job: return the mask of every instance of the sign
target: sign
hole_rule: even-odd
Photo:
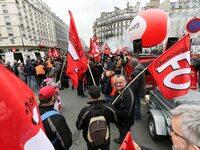
[[[195,33],[199,31],[200,31],[200,18],[195,18],[191,19],[187,24],[186,27],[187,31],[191,33]]]

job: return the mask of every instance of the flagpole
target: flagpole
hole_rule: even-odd
[[[96,85],[92,72],[90,67],[89,64],[87,64],[88,66],[89,71],[93,82],[95,86],[96,86]]]
[[[66,62],[66,57],[63,63],[60,75],[59,80],[60,82],[61,80],[61,79],[64,67]]]
[[[118,99],[130,85],[140,76],[143,72],[147,70],[148,67],[147,67],[143,69],[135,78],[130,81],[130,83],[128,83],[126,87],[122,90],[112,103],[113,106],[114,104]]]

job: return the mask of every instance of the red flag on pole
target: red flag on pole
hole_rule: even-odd
[[[93,57],[93,55],[94,43],[91,37],[90,40],[90,48],[88,52],[88,55]]]
[[[123,142],[120,147],[119,150],[135,150],[134,144],[132,139],[131,134],[129,131],[126,136],[123,141]]]
[[[170,99],[187,94],[187,93],[190,88],[191,77],[190,58],[190,37],[188,33],[186,36],[185,36],[179,41],[166,51],[151,64],[148,68],[149,71],[159,87],[159,88],[163,95],[166,99]]]
[[[51,48],[49,48],[48,53],[48,57],[52,58],[51,57],[53,56]]]
[[[53,57],[58,58],[60,54],[58,52],[56,48],[53,48]]]
[[[70,19],[69,37],[69,43],[68,52],[69,50],[68,57],[67,70],[66,74],[71,78],[72,84],[76,87],[78,87],[78,76],[79,76],[85,72],[87,68],[87,61],[82,45],[78,35],[76,27],[73,16],[71,12],[72,11],[69,11]]]
[[[1,140],[0,149],[3,150],[35,150],[37,149],[52,150],[54,149],[51,143],[46,136],[44,132],[42,123],[38,109],[35,96],[34,94],[28,86],[11,72],[2,65],[0,63],[0,86],[1,90],[0,99],[0,142]]]
[[[111,50],[106,42],[104,49],[104,54],[110,55],[111,54]]]

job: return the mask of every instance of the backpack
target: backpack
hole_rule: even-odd
[[[59,114],[57,115],[61,114],[55,110],[52,110],[48,111],[41,115],[41,118],[42,122],[50,117],[54,115],[55,115]],[[58,138],[57,137],[53,140],[51,140],[51,142],[53,145],[57,142]],[[52,125],[53,125],[53,124],[52,123]],[[50,126],[51,128],[51,125]],[[54,126],[54,128],[55,128],[55,127]]]
[[[111,84],[111,78],[115,75],[107,76],[105,74],[101,82],[101,90],[102,94],[110,94],[111,93],[113,88]]]
[[[97,116],[93,115],[93,117],[91,117],[88,128],[87,137],[87,138],[91,145],[96,146],[98,146],[103,145],[107,143],[109,139],[109,129],[106,121],[104,116],[103,115],[99,115]]]

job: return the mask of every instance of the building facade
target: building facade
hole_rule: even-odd
[[[8,51],[15,47],[18,51],[24,50],[39,49],[43,48],[43,49],[51,47],[67,47],[65,46],[60,46],[66,44],[66,42],[60,42],[62,37],[67,39],[68,29],[67,25],[61,20],[53,14],[48,6],[40,0],[0,0],[0,8],[1,6],[0,13],[0,50]],[[61,31],[67,35],[65,36],[61,35]]]
[[[96,19],[93,25],[93,31],[94,35],[96,34],[98,38],[99,45],[101,45],[107,40],[110,38],[115,38],[119,39],[123,38],[123,34],[126,32],[132,21],[139,11],[140,5],[140,3],[137,3],[135,7],[131,6],[130,7],[128,2],[127,4],[127,6],[125,9],[121,9],[117,7],[115,7],[114,11],[110,12],[102,12],[100,17]]]
[[[171,2],[170,16],[171,24],[171,34],[172,36],[176,36],[180,38],[185,34],[187,33],[186,26],[189,21],[195,17],[200,18],[200,0],[180,0],[177,2]],[[191,33],[192,45],[200,45],[200,32],[192,34]]]

